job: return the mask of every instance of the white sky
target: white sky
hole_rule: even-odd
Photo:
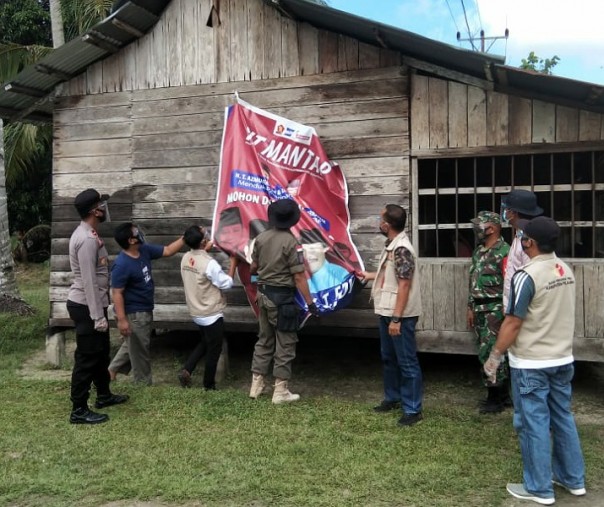
[[[552,0],[463,0],[472,34],[477,35],[482,24],[486,36],[503,35],[506,27],[510,30],[509,40],[496,42],[491,49],[491,53],[507,56],[506,63],[515,66],[533,50],[540,58],[550,58],[555,55],[560,56],[560,63],[553,70],[555,75],[604,84],[604,0],[576,0],[572,1]],[[460,31],[463,39],[468,36],[462,8],[462,0],[330,0],[330,6],[457,46],[456,31]],[[469,50],[469,42],[460,46]]]

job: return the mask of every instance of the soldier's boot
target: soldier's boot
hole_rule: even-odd
[[[501,401],[504,407],[504,408],[508,408],[513,407],[513,402],[510,393],[510,380],[508,378],[500,388],[502,390],[500,391]]]
[[[250,398],[257,399],[262,393],[264,389],[265,385],[265,379],[264,375],[253,373],[252,383],[249,395]]]
[[[287,380],[280,379],[276,379],[274,391],[272,399],[272,404],[279,404],[293,402],[300,400],[300,395],[291,393],[288,388]]]
[[[498,387],[488,387],[488,393],[487,398],[485,402],[479,409],[479,414],[493,414],[502,412],[504,408],[501,398],[501,388],[497,386]]]

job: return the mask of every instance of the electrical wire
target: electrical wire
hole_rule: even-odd
[[[474,44],[473,37],[470,28],[467,16],[466,8],[465,7],[464,0],[461,0],[461,3],[467,28],[468,33],[468,37],[474,51],[478,51]]]
[[[480,30],[483,30],[483,25],[480,12],[479,4],[478,0],[474,0],[475,2],[476,8],[478,15],[480,26]]]
[[[456,20],[450,5],[449,0],[446,0],[447,5],[451,16],[454,22],[456,29],[457,32],[460,32],[459,28],[456,22]]]

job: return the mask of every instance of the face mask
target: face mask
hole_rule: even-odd
[[[379,233],[386,237],[388,236],[388,229],[389,231],[388,224],[386,223],[381,221],[381,219],[380,218]]]
[[[133,232],[133,236],[132,237],[137,240],[139,244],[143,244],[145,242],[145,238],[143,233],[140,229],[136,228],[135,228]]]
[[[477,224],[473,226],[476,241],[480,244],[485,244],[486,240],[492,233],[488,234],[486,233],[487,227],[486,228],[484,224]]]

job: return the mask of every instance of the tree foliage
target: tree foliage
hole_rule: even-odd
[[[527,58],[523,58],[521,61],[520,68],[527,70],[532,70],[543,74],[552,75],[552,70],[559,62],[560,58],[556,55],[551,58],[541,58],[531,51]]]
[[[4,44],[9,43],[17,44],[25,46],[33,46],[37,45],[46,46],[50,46],[51,36],[50,27],[49,0],[2,0],[0,3],[0,43]]]

